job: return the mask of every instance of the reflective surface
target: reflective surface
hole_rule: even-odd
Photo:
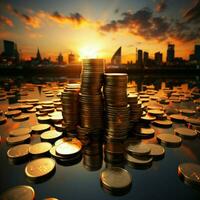
[[[163,159],[158,161],[153,161],[152,166],[147,169],[135,169],[123,162],[112,164],[104,161],[103,152],[103,147],[95,143],[90,146],[84,151],[81,161],[67,166],[56,163],[56,172],[51,178],[44,182],[38,184],[29,182],[26,178],[24,171],[26,164],[27,163],[16,165],[11,164],[8,159],[6,153],[9,147],[6,143],[6,138],[11,130],[24,127],[30,127],[38,123],[35,113],[28,113],[29,119],[25,121],[19,122],[14,121],[10,118],[8,118],[6,123],[0,126],[1,143],[0,146],[0,178],[1,182],[0,187],[0,193],[11,187],[19,185],[29,185],[34,188],[36,195],[36,199],[42,199],[51,196],[60,199],[81,199],[92,200],[97,199],[101,200],[108,199],[132,199],[136,200],[151,199],[177,199],[194,199],[192,200],[200,199],[200,191],[185,184],[181,181],[177,173],[177,170],[180,163],[190,162],[195,163],[200,163],[200,140],[199,136],[193,140],[183,139],[181,146],[177,148],[173,148],[165,147],[165,155]],[[103,190],[100,183],[100,172],[107,167],[114,167],[119,166],[128,170],[133,178],[132,185],[130,191],[122,196],[115,197]],[[25,86],[24,91],[29,95],[25,96],[21,96],[21,99],[30,99],[37,98],[41,101],[51,100],[57,98],[56,94],[59,92],[60,88],[56,82],[46,83],[47,88],[51,90],[54,95],[53,97],[47,97],[43,89],[38,86],[33,85]],[[143,143],[157,143],[156,135],[162,133],[173,133],[173,129],[185,125],[182,123],[177,123],[173,122],[172,127],[168,128],[162,128],[151,125],[155,130],[155,136],[150,139],[143,139]],[[171,103],[165,106],[171,109],[178,108],[195,108],[196,105],[190,102],[181,101],[180,103]],[[6,111],[9,104],[8,100],[0,101],[0,110]],[[35,143],[40,141],[40,135],[33,134],[31,139],[31,143]],[[159,86],[155,89],[158,89],[163,85],[158,84]],[[156,100],[152,103],[156,105]],[[145,87],[141,84],[141,88]]]

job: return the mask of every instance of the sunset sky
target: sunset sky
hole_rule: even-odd
[[[53,61],[60,52],[66,57],[69,52],[82,56],[88,51],[97,52],[97,56],[105,58],[109,61],[112,55],[119,46],[122,46],[123,62],[130,60],[135,61],[136,47],[149,52],[152,58],[156,51],[163,52],[165,61],[167,45],[170,42],[176,44],[176,56],[188,59],[188,55],[193,52],[195,42],[200,44],[200,0],[95,0],[31,0],[0,0],[0,39],[1,43],[0,50],[2,53],[2,41],[5,39],[15,41],[21,51],[23,58],[27,59],[36,54],[37,49],[39,47],[42,57],[51,57]]]

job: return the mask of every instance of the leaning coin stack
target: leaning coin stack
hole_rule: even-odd
[[[67,131],[72,131],[76,130],[76,127],[78,123],[79,119],[78,101],[78,96],[80,89],[80,85],[78,84],[67,84],[67,85],[63,92],[61,96],[62,106],[63,110],[62,113],[66,128]]]
[[[103,127],[103,106],[101,90],[103,80],[104,66],[104,60],[102,59],[83,59],[83,63],[81,75],[81,93],[79,94],[80,106],[80,126],[82,137],[83,135],[83,130],[85,133],[85,135],[93,133],[98,135],[101,131]]]
[[[115,140],[121,139],[125,139],[127,136],[129,124],[129,109],[127,105],[127,86],[128,78],[127,74],[117,73],[119,74],[113,73],[105,73],[104,76],[104,97],[105,103],[106,119],[107,125],[106,123],[107,129],[107,139]]]

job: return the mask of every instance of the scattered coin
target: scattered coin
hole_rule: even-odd
[[[165,149],[160,145],[156,144],[151,144],[149,143],[147,144],[151,150],[149,154],[149,156],[152,156],[154,160],[162,159],[163,158],[165,153]]]
[[[198,187],[199,190],[200,186],[200,166],[199,164],[191,163],[183,163],[178,166],[178,174],[181,179],[187,184],[191,185],[192,186]]]
[[[193,118],[189,117],[191,118],[186,118],[186,120],[184,120],[188,123],[195,125],[200,125],[200,118]]]
[[[140,144],[129,143],[127,147],[126,146],[126,150],[129,154],[133,155],[144,156],[149,154],[151,149],[149,148],[147,144],[139,143]]]
[[[121,191],[128,190],[130,187],[132,183],[132,178],[129,172],[126,170],[122,168],[118,167],[110,167],[112,168],[107,168],[102,171],[100,175],[100,179],[102,184],[107,190],[115,192],[119,192]]]
[[[147,168],[151,166],[152,164],[153,158],[150,156],[138,156],[134,155],[126,154],[126,159],[128,162],[128,164],[136,168]]]
[[[52,176],[55,171],[56,167],[56,164],[54,160],[50,158],[40,158],[29,162],[26,166],[25,169],[25,173],[29,180],[36,182],[41,182],[45,180],[51,176]]]
[[[172,126],[172,121],[168,120],[155,120],[154,122],[153,120],[153,125],[163,128],[168,128]]]
[[[175,122],[184,123],[187,118],[187,117],[180,114],[173,114],[169,116],[171,120]]]
[[[23,121],[30,119],[29,118],[29,117],[30,116],[26,115],[23,114],[18,116],[12,117],[13,121],[20,121],[18,122]]]
[[[20,144],[22,145],[18,145],[10,148],[7,152],[7,154],[8,158],[15,162],[19,162],[27,160],[27,159],[29,156],[29,146],[31,145],[27,144]]]
[[[38,124],[36,125],[35,125],[31,127],[34,133],[40,134],[45,131],[50,130],[50,125],[46,124]]]
[[[33,188],[29,186],[23,185],[18,185],[20,186],[13,187],[4,192],[4,193],[0,195],[0,199],[3,200],[20,200],[18,199],[23,200],[34,200],[35,198],[35,192]]]
[[[152,115],[153,116],[159,116],[164,114],[164,111],[162,110],[157,109],[157,110],[150,109],[149,111],[148,109],[148,114]]]
[[[190,116],[195,114],[197,112],[195,110],[187,109],[180,109],[180,111],[183,115]]]
[[[49,153],[50,148],[51,150],[52,145],[48,142],[42,142],[34,144],[29,147],[29,153],[34,157],[38,157],[46,155],[50,154]]]
[[[51,131],[46,131],[41,134],[40,136],[42,141],[46,141],[52,143],[53,143],[62,136],[62,132],[59,132],[55,130],[49,130]]]
[[[141,119],[148,122],[156,120],[156,117],[152,116],[151,116],[147,114],[147,115],[141,117]]]
[[[59,155],[67,157],[72,157],[80,153],[81,149],[81,146],[78,145],[70,142],[64,142],[62,143],[56,147],[56,153]]]
[[[23,111],[17,110],[11,110],[13,111],[9,111],[5,112],[5,114],[7,117],[11,117],[20,115],[22,112]]]
[[[143,138],[149,138],[154,137],[155,131],[153,128],[140,128],[140,133],[136,135],[139,136]]]
[[[194,138],[197,136],[197,131],[192,129],[190,129],[186,127],[180,127],[175,129],[174,130],[175,134],[183,138],[189,139]]]
[[[14,145],[12,146],[24,143],[29,143],[30,141],[31,135],[29,134],[25,134],[27,135],[23,135],[12,137],[10,137],[10,136],[6,138],[6,140],[9,145]]]
[[[12,136],[19,136],[24,135],[31,134],[32,130],[29,128],[19,128],[15,129],[9,132],[9,135]]]
[[[159,134],[158,136],[157,134],[157,139],[160,144],[163,144],[169,147],[177,147],[181,145],[182,141],[182,139],[178,136],[171,134]]]
[[[50,123],[50,117],[46,115],[44,116],[38,116],[37,118],[39,123],[45,123],[43,124],[47,123]]]

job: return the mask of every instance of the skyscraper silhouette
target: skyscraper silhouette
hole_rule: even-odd
[[[175,45],[173,44],[168,44],[167,55],[167,60],[166,58],[167,62],[168,63],[173,63],[174,62],[175,54]]]
[[[121,48],[120,46],[112,57],[111,60],[111,64],[116,65],[120,65],[121,63]]]

